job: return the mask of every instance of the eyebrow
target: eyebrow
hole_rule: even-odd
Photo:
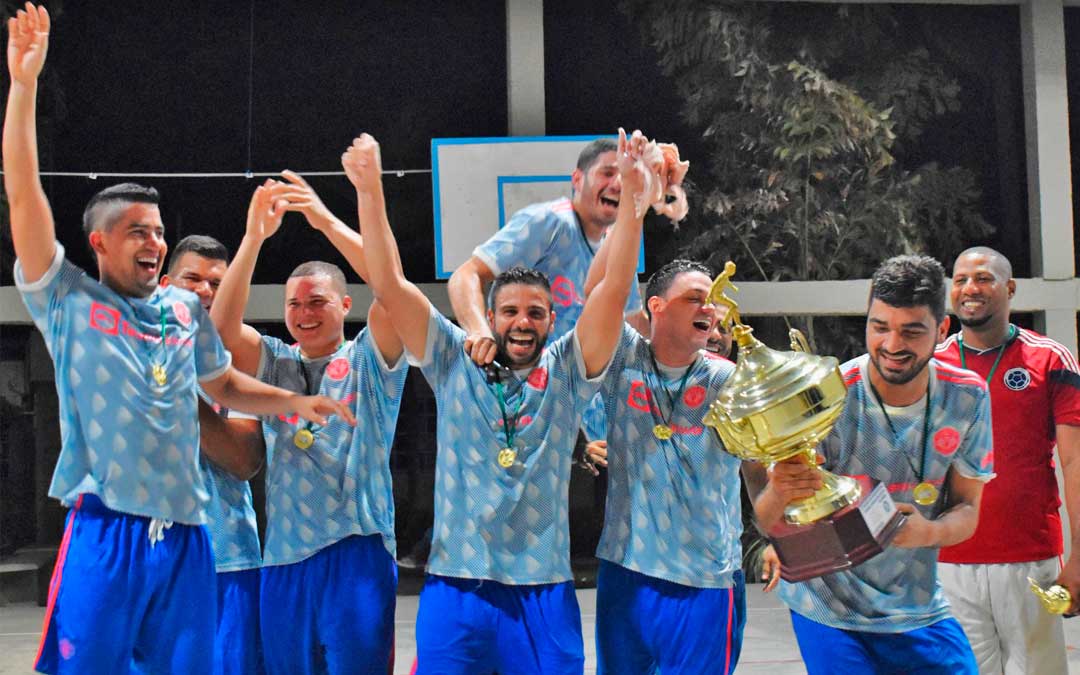
[[[913,328],[928,329],[927,325],[920,322],[909,322],[901,324],[900,328]],[[868,321],[874,324],[888,326],[888,322],[882,319],[870,317]]]

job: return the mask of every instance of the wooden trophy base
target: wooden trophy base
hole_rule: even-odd
[[[781,577],[787,582],[798,582],[854,567],[881,553],[894,537],[906,518],[896,507],[884,483],[873,484],[865,476],[858,479],[863,495],[854,503],[816,522],[806,525],[793,525],[783,521],[769,530],[768,534],[781,561]]]

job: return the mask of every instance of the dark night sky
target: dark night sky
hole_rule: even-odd
[[[382,141],[385,168],[429,169],[431,137],[498,136],[507,134],[505,18],[503,0],[368,2],[345,1],[312,3],[280,1],[255,3],[253,24],[250,3],[69,2],[57,13],[39,108],[51,123],[41,128],[43,169],[83,171],[197,171],[338,170],[341,150],[359,131],[369,131]],[[641,127],[651,135],[679,142],[693,161],[696,133],[679,118],[680,101],[655,64],[655,54],[609,3],[545,0],[545,75],[547,133],[554,135],[610,132],[618,126]],[[992,67],[1005,74],[995,79],[962,73],[964,111],[943,119],[910,154],[914,160],[964,164],[978,170],[983,182],[982,212],[987,219],[1016,233],[1010,240],[1026,254],[1027,238],[1018,13],[1017,7],[938,7],[922,5],[904,8],[909,13],[935,13],[941,23],[992,31]],[[209,232],[234,249],[242,236],[244,213],[255,182],[239,179],[150,179],[163,193],[163,211],[171,244],[185,234]],[[409,277],[421,282],[434,279],[430,175],[386,177],[390,209]],[[344,263],[326,242],[293,217],[267,245],[255,282],[278,283],[295,264],[314,257]],[[45,181],[64,242],[75,262],[92,269],[77,223],[88,196],[112,181],[54,177]],[[355,222],[353,193],[344,176],[311,180],[329,206],[348,223]],[[992,118],[1008,112],[1011,148],[1020,142],[1021,152],[1002,152]],[[811,15],[822,7],[786,3],[784,10]],[[1071,36],[1080,33],[1079,10],[1068,10]],[[647,233],[647,239],[671,234],[665,226]],[[1016,272],[1027,275],[1028,261],[1020,259]],[[647,272],[659,262],[647,258]]]

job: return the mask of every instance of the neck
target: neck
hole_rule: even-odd
[[[651,347],[654,357],[658,363],[668,367],[685,367],[691,365],[697,359],[697,350],[688,350],[684,346],[676,345],[665,335],[654,332],[651,337]]]
[[[578,221],[581,225],[583,231],[587,239],[591,241],[597,241],[603,236],[607,229],[607,226],[583,219],[580,213],[575,206],[575,213]]]
[[[964,345],[977,349],[988,349],[996,347],[1004,343],[1008,336],[1010,325],[1006,317],[1006,321],[991,321],[980,327],[962,326],[962,336]]]
[[[344,336],[340,334],[336,340],[322,345],[308,347],[300,346],[300,352],[303,357],[310,359],[318,359],[329,355],[335,352],[344,341]]]
[[[884,404],[895,407],[903,407],[911,405],[919,400],[927,392],[930,373],[930,367],[928,363],[915,378],[905,384],[895,384],[887,382],[872,363],[868,363],[869,378],[872,385]]]

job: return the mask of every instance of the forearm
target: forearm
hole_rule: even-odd
[[[215,296],[210,315],[226,347],[230,349],[240,341],[243,327],[243,317],[249,297],[251,280],[263,241],[249,235],[245,235],[227,271]]]
[[[755,518],[762,531],[767,531],[780,522],[784,515],[786,503],[782,495],[775,491],[770,484],[767,484],[753,500]]]
[[[447,287],[449,298],[457,320],[467,334],[491,336],[491,330],[485,314],[486,302],[483,290],[483,281],[470,262],[465,264],[469,266],[460,268],[451,276]]]
[[[1069,521],[1069,532],[1071,544],[1069,560],[1080,560],[1080,463],[1073,461],[1067,463],[1063,460],[1064,492],[1064,499]]]
[[[200,435],[200,452],[212,463],[241,480],[248,480],[260,469],[264,461],[265,447],[259,420],[229,420],[219,415],[200,398],[199,405]]]
[[[367,261],[368,282],[374,292],[388,307],[392,307],[393,300],[405,291],[406,282],[397,249],[397,244],[388,220],[383,192],[379,190],[370,194],[358,192],[358,212]]]
[[[633,199],[628,197],[620,200],[616,224],[609,231],[602,249],[607,249],[603,277],[592,292],[601,294],[605,303],[614,303],[621,318],[632,285],[635,281],[643,219],[637,217],[634,211]]]
[[[932,547],[944,547],[954,545],[967,540],[973,535],[978,523],[978,513],[977,506],[969,503],[961,503],[954,506],[934,520],[930,521],[931,527],[926,545]]]
[[[204,383],[204,388],[213,399],[228,408],[252,414],[265,415],[291,414],[296,411],[296,401],[301,395],[262,382],[235,369],[231,368],[226,374],[211,383]]]
[[[610,237],[605,237],[596,255],[590,265],[588,272],[584,290],[585,298],[591,293],[605,276],[607,262],[610,249]]]
[[[352,268],[366,283],[369,276],[365,255],[363,236],[358,232],[348,227],[341,221],[335,218],[331,222],[320,229],[337,250],[346,258]]]
[[[9,205],[13,242],[17,257],[22,261],[28,280],[35,280],[45,272],[55,250],[55,229],[50,208],[40,181],[36,125],[36,86],[30,87],[14,81],[9,91],[2,140],[4,186]]]

